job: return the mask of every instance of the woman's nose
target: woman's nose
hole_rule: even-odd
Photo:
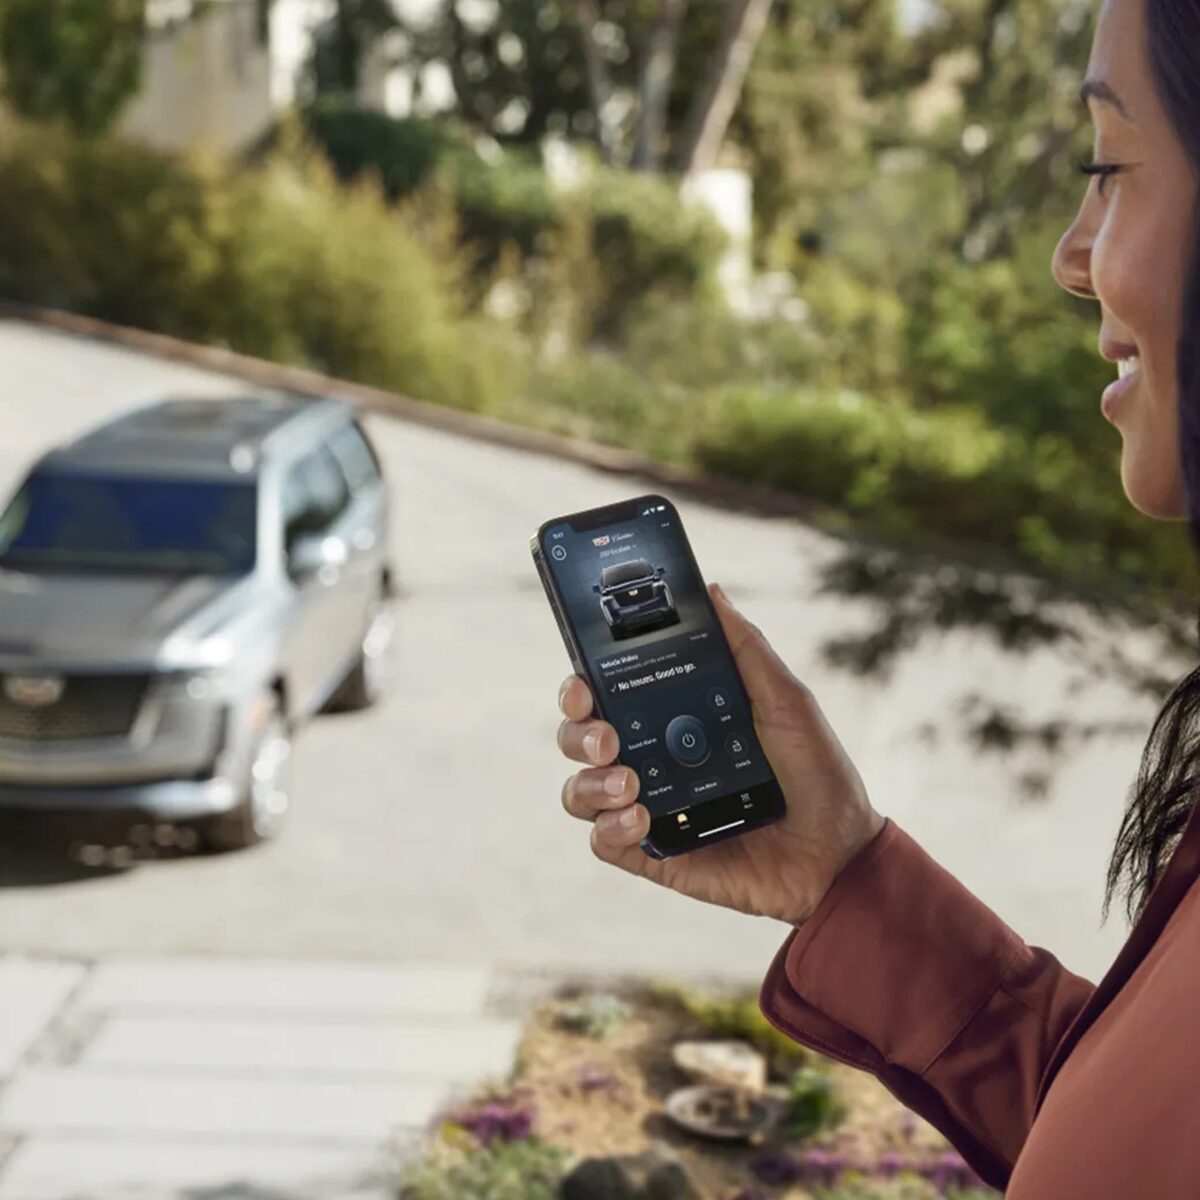
[[[1077,219],[1061,238],[1052,259],[1052,273],[1061,287],[1070,293],[1090,299],[1097,298],[1092,286],[1090,273],[1091,241],[1081,233],[1080,223]]]

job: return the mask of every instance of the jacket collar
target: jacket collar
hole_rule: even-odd
[[[1152,947],[1180,902],[1200,874],[1200,803],[1194,803],[1183,832],[1166,866],[1153,888],[1125,943],[1110,967],[1085,1004],[1079,1011],[1052,1053],[1042,1076],[1035,1103],[1035,1116],[1061,1065],[1086,1031],[1119,991]]]

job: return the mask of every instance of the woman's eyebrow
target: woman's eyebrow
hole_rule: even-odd
[[[1090,98],[1107,103],[1115,107],[1125,121],[1132,125],[1136,125],[1121,99],[1106,81],[1098,79],[1086,79],[1081,86],[1079,93],[1080,102],[1086,106]]]

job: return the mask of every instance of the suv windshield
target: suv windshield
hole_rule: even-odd
[[[253,568],[256,546],[256,485],[252,482],[217,480],[181,480],[49,470],[33,472],[0,518],[0,566],[109,570],[135,570],[213,574],[244,573]]]
[[[645,579],[655,574],[646,560],[632,560],[627,562],[606,568],[603,573],[603,580],[604,586],[613,588],[636,581]]]

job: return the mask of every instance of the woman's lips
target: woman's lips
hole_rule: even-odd
[[[1118,379],[1108,386],[1103,393],[1101,404],[1102,411],[1106,418],[1112,418],[1116,405],[1120,399],[1134,388],[1141,377],[1140,357],[1135,353],[1118,358]]]

